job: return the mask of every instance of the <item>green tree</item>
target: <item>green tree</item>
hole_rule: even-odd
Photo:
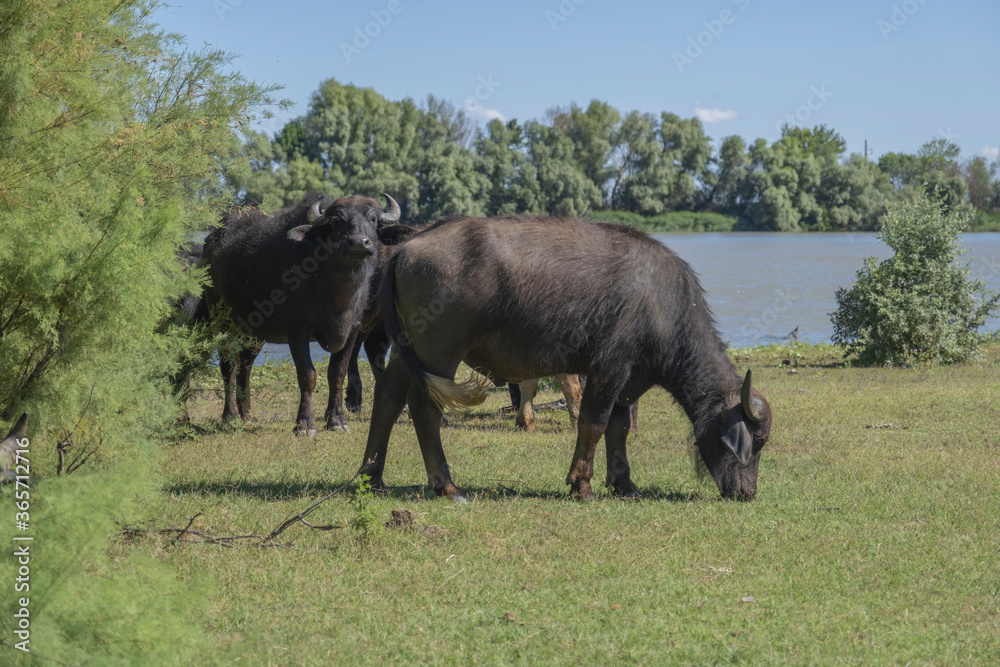
[[[969,279],[970,267],[956,263],[963,253],[958,236],[968,223],[969,211],[948,207],[941,194],[933,196],[922,195],[916,202],[900,202],[890,205],[878,237],[894,251],[894,256],[881,262],[869,257],[857,275],[857,282],[850,288],[840,288],[836,294],[838,309],[831,315],[834,328],[833,340],[862,363],[899,365],[915,361],[961,362],[974,357],[985,337],[977,331],[1000,305],[1000,295],[986,289],[981,281]]]
[[[845,163],[831,162],[824,167],[819,188],[816,194],[817,204],[822,212],[821,223],[824,228],[838,230],[877,229],[881,223],[881,218],[886,209],[886,203],[893,192],[887,175],[880,170],[877,165],[859,154],[852,154]]]
[[[769,146],[764,139],[758,139],[749,147],[748,156],[750,163],[747,177],[743,182],[741,196],[745,207],[740,220],[751,229],[775,231],[798,231],[801,214],[794,203],[799,187],[799,173],[785,162],[787,146],[779,142]]]
[[[740,193],[750,173],[751,162],[746,145],[742,138],[735,134],[722,139],[717,153],[710,158],[708,170],[703,180],[703,195],[699,208],[703,210],[715,210],[738,215],[742,212]]]
[[[406,172],[415,176],[417,187],[416,197],[410,199],[406,220],[410,222],[427,222],[439,217],[452,214],[483,215],[487,212],[484,201],[489,185],[487,178],[476,168],[476,157],[473,151],[465,146],[468,130],[463,121],[464,116],[449,103],[440,101],[430,95],[426,106],[417,110],[415,138],[411,152],[407,155]],[[358,183],[359,192],[365,192],[364,183]]]
[[[0,114],[0,211],[5,237],[18,242],[0,244],[0,413],[9,416],[28,407],[38,428],[62,428],[75,420],[93,385],[95,394],[88,415],[101,430],[115,431],[119,425],[162,423],[170,409],[160,399],[160,381],[172,367],[177,335],[155,333],[173,298],[198,287],[199,273],[185,273],[174,253],[192,230],[205,228],[224,189],[218,175],[221,164],[244,162],[241,140],[235,131],[270,101],[269,91],[226,71],[233,56],[215,50],[185,51],[177,36],[160,34],[148,22],[154,3],[90,0],[75,8],[68,3],[44,10],[41,3],[20,1],[5,4],[0,45],[6,76],[6,113]]]
[[[611,192],[610,208],[650,215],[660,214],[665,210],[664,200],[670,192],[675,176],[674,166],[664,161],[663,148],[658,135],[658,123],[655,116],[634,111],[628,114],[621,124],[616,142],[617,146],[617,173]]]
[[[781,141],[787,146],[794,147],[794,152],[798,154],[810,155],[823,162],[835,161],[845,152],[846,142],[838,133],[824,125],[816,126],[810,129],[786,124],[783,128]]]
[[[944,202],[950,207],[962,207],[967,205],[968,188],[957,159],[960,152],[959,146],[941,137],[928,141],[919,148],[916,155],[889,153],[880,157],[879,168],[888,175],[895,190],[900,198],[914,202],[923,193],[941,193]]]
[[[992,213],[1000,207],[1000,173],[1000,163],[996,162],[988,164],[985,158],[980,156],[975,156],[967,161],[963,166],[963,176],[965,180],[970,204],[978,210]]]
[[[698,205],[700,189],[710,177],[711,140],[704,132],[701,121],[697,118],[683,119],[672,113],[663,112],[660,116],[659,133],[663,148],[663,162],[671,167],[669,191],[664,193],[666,210],[692,210]]]
[[[151,0],[81,0],[74,2],[7,0],[0,5],[0,101],[0,215],[4,236],[0,248],[0,412],[5,422],[23,409],[30,414],[32,511],[44,549],[31,562],[31,632],[47,661],[57,664],[195,663],[205,644],[201,631],[189,624],[190,606],[178,596],[195,597],[156,562],[127,557],[114,564],[107,554],[109,536],[145,509],[140,502],[158,487],[149,470],[156,456],[151,437],[177,414],[167,379],[190,344],[181,330],[163,325],[171,313],[171,300],[199,287],[202,275],[184,272],[174,253],[194,230],[205,228],[225,193],[219,170],[245,161],[239,130],[260,117],[272,89],[252,84],[230,70],[232,55],[213,50],[187,51],[179,37],[156,30],[149,17],[158,6]],[[52,475],[55,441],[67,437],[91,454],[85,467],[65,478]],[[0,661],[13,657],[10,596],[4,595],[1,629],[5,638]],[[0,560],[0,576],[13,581],[10,558]],[[9,544],[12,525],[0,526],[0,536]]]
[[[486,208],[487,215],[496,216],[512,215],[518,213],[537,213],[543,211],[541,193],[534,165],[529,162],[525,153],[526,139],[523,128],[514,119],[505,123],[495,119],[490,122],[485,133],[476,140],[475,148],[479,161],[479,171],[485,175],[488,181]]]
[[[607,103],[596,100],[592,100],[585,111],[573,104],[567,118],[560,119],[553,125],[564,129],[573,141],[573,161],[601,194],[602,201],[609,200],[608,184],[615,174],[615,169],[610,163],[616,143],[621,114]]]
[[[601,205],[603,200],[601,192],[591,179],[586,176],[573,159],[574,149],[573,141],[564,130],[557,126],[547,126],[534,120],[525,125],[529,158],[537,173],[542,209],[550,215],[570,217],[582,216]]]

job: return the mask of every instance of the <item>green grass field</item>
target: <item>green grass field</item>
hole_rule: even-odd
[[[734,351],[738,367],[750,366],[775,415],[774,431],[762,457],[757,500],[747,504],[721,501],[712,481],[697,477],[690,450],[690,425],[668,395],[658,389],[641,399],[639,429],[629,446],[634,479],[647,498],[636,503],[603,496],[589,505],[568,500],[564,482],[575,440],[564,411],[539,412],[536,434],[514,432],[512,416],[498,412],[509,398],[502,389],[467,417],[449,416],[443,437],[454,480],[472,502],[462,506],[429,495],[415,436],[405,412],[393,434],[386,471],[387,498],[355,493],[356,481],[310,514],[309,523],[337,526],[323,532],[296,523],[275,539],[283,546],[259,548],[249,539],[230,548],[160,529],[190,525],[190,530],[217,536],[263,534],[352,478],[358,467],[366,438],[372,382],[366,384],[366,408],[347,433],[322,432],[312,441],[291,434],[297,397],[291,365],[257,368],[255,410],[261,421],[244,427],[222,428],[215,377],[207,380],[193,406],[194,424],[161,449],[166,482],[158,505],[149,507],[147,525],[112,544],[113,553],[150,554],[170,565],[183,578],[203,582],[212,600],[198,622],[216,642],[208,663],[265,665],[394,664],[997,664],[1000,656],[1000,463],[999,348],[975,365],[905,369],[845,369],[832,347],[803,347]],[[382,527],[395,507],[416,513],[416,531]],[[603,451],[598,451],[595,481],[604,480]]]

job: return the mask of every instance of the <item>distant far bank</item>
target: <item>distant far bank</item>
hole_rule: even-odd
[[[653,216],[645,216],[635,213],[623,211],[596,211],[588,215],[586,219],[597,222],[608,222],[627,225],[651,233],[690,232],[713,232],[756,231],[741,225],[738,217],[712,212],[676,211]],[[980,210],[975,210],[967,232],[1000,232],[1000,213],[991,214]],[[851,231],[878,231],[875,229],[848,230]],[[824,231],[839,231],[837,230],[820,230]]]

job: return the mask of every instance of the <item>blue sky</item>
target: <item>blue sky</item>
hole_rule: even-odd
[[[609,2],[605,0],[558,0],[490,2],[431,2],[427,0],[368,0],[357,2],[230,0],[171,0],[176,3],[156,15],[161,28],[186,35],[190,47],[209,45],[240,54],[235,66],[249,79],[284,85],[283,95],[296,105],[262,127],[273,134],[286,120],[306,112],[310,96],[325,78],[372,88],[392,101],[410,97],[419,102],[431,94],[467,108],[479,118],[540,119],[552,106],[602,99],[621,111],[673,112],[683,117],[699,116],[713,139],[737,133],[749,142],[759,137],[774,141],[786,119],[803,126],[826,124],[844,136],[849,152],[862,152],[866,138],[873,158],[890,151],[913,153],[930,138],[945,137],[961,146],[963,158],[985,154],[994,159],[1000,150],[1000,3],[995,0],[853,0],[819,2],[766,0],[716,0],[709,2]]]

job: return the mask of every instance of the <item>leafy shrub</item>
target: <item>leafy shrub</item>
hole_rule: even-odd
[[[893,204],[888,208],[878,237],[894,251],[894,256],[881,262],[867,257],[854,286],[836,291],[838,310],[831,315],[834,328],[833,340],[848,353],[854,353],[861,364],[898,365],[928,361],[947,363],[964,361],[975,355],[985,336],[977,332],[991,312],[997,309],[1000,296],[986,289],[981,281],[969,279],[968,263],[963,265],[956,262],[965,251],[959,244],[958,235],[968,225],[969,215],[966,210],[946,209],[940,196],[924,196],[914,201]]]
[[[370,477],[366,475],[361,475],[354,493],[350,500],[353,512],[348,524],[359,544],[366,545],[374,541],[381,527],[379,520],[380,503],[370,484]]]

